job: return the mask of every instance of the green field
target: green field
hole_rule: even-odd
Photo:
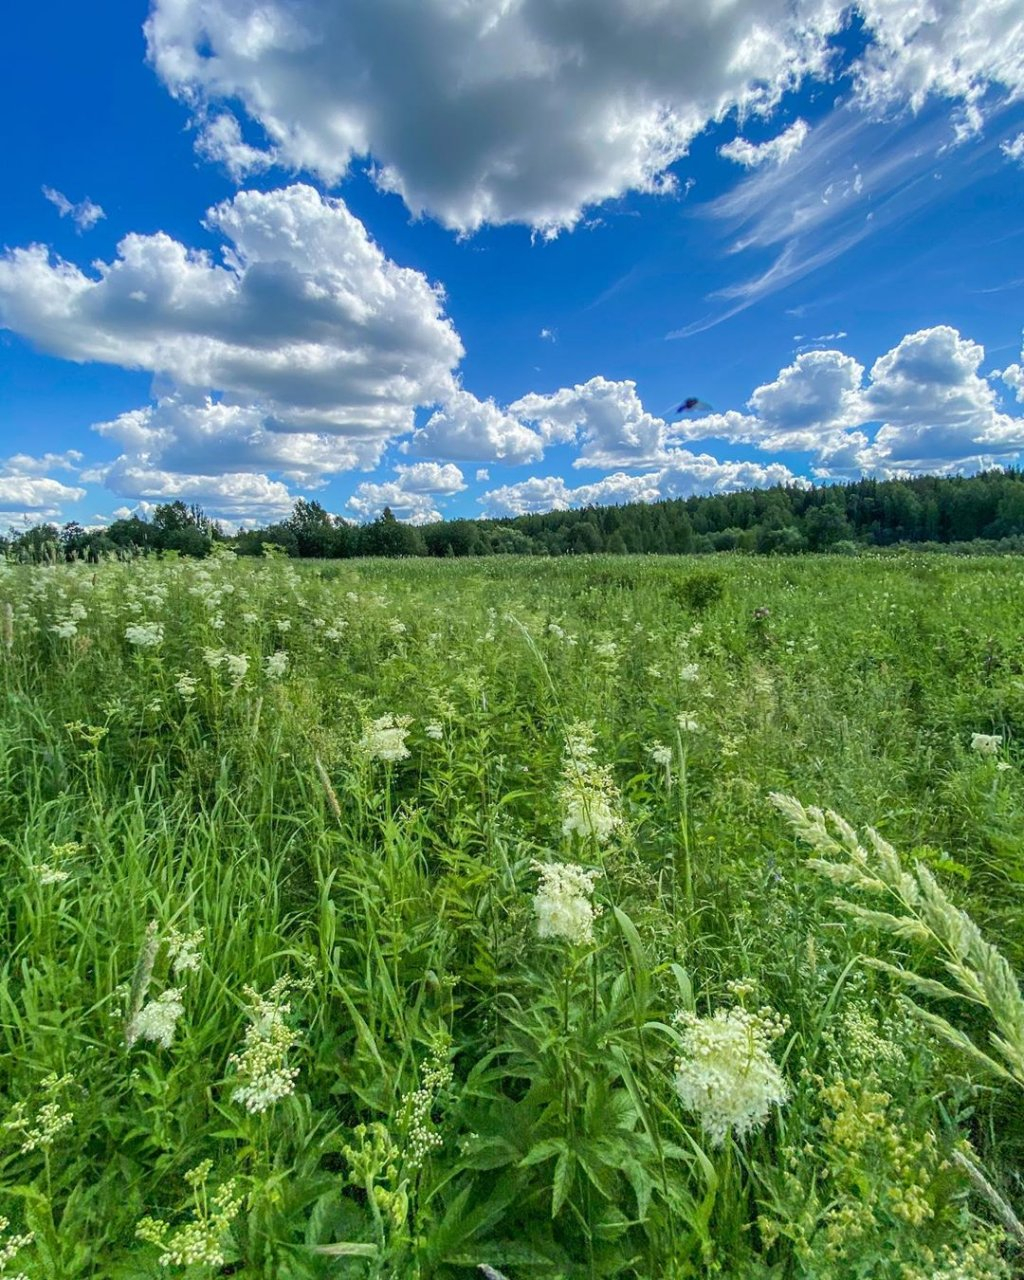
[[[1015,558],[600,559],[300,563],[226,556],[205,560],[0,568],[0,832],[3,854],[0,1100],[0,1276],[47,1277],[466,1277],[827,1277],[836,1280],[967,1280],[1020,1274],[1024,1007],[1014,974],[1024,971],[1024,566]],[[781,810],[772,792],[838,812],[859,834]]]

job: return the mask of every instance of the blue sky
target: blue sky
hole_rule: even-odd
[[[1017,461],[1024,446],[1024,226],[1024,14],[1016,0],[934,3],[867,0],[852,8],[827,0],[561,0],[346,0],[156,0],[151,4],[18,6],[0,57],[0,106],[7,124],[0,244],[0,524],[75,519],[89,525],[182,496],[232,524],[278,520],[302,494],[353,520],[371,518],[386,504],[411,521],[676,496],[792,481],[970,470]],[[714,407],[681,417],[671,410],[690,394]]]

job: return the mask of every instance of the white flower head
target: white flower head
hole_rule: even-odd
[[[681,731],[685,733],[694,733],[699,732],[701,726],[697,720],[685,712],[680,712],[677,717],[677,723]]]
[[[682,681],[686,683],[691,683],[696,682],[699,678],[699,666],[693,662],[682,666],[679,674]]]
[[[181,998],[183,993],[181,988],[170,988],[161,993],[159,997],[146,1003],[130,1022],[126,1032],[126,1040],[129,1046],[140,1040],[150,1040],[166,1048],[170,1048],[178,1020],[185,1011]]]
[[[149,622],[145,623],[131,624],[125,628],[125,639],[135,647],[144,649],[157,647],[163,642],[163,624],[159,622]]]
[[[781,1105],[789,1098],[788,1085],[769,1053],[771,1043],[784,1030],[786,1023],[768,1009],[754,1014],[739,1006],[716,1011],[711,1017],[699,1018],[689,1013],[676,1016],[682,1031],[682,1053],[676,1065],[674,1087],[684,1107],[695,1114],[713,1146],[721,1146],[730,1132],[740,1138],[766,1124],[772,1106]]]
[[[235,1069],[239,1083],[231,1094],[232,1100],[241,1103],[250,1114],[264,1112],[275,1102],[293,1093],[299,1068],[287,1065],[287,1054],[299,1038],[285,1020],[291,1006],[281,1000],[290,982],[285,979],[277,981],[265,997],[247,985],[244,991],[250,1003],[249,1018],[241,1051],[228,1057],[229,1064]]]
[[[655,764],[663,767],[667,767],[671,765],[673,757],[673,752],[671,748],[659,742],[655,742],[648,750],[651,757]]]
[[[443,727],[441,723],[437,721],[432,721],[424,726],[424,732],[427,737],[436,741],[441,741],[443,738]]]
[[[584,838],[593,837],[599,843],[605,843],[623,820],[617,811],[619,796],[608,767],[596,764],[592,727],[583,722],[568,727],[559,798],[564,815],[562,827],[563,834],[568,836],[575,832]]]
[[[268,679],[279,680],[284,676],[288,665],[288,655],[283,651],[276,651],[265,658],[265,672]]]
[[[174,688],[185,701],[189,701],[193,699],[195,695],[197,687],[197,679],[187,672],[182,672],[177,675]]]
[[[977,733],[972,733],[971,744],[971,750],[982,755],[996,755],[1002,745],[1002,736]]]
[[[560,938],[575,943],[589,943],[593,937],[593,923],[600,910],[592,901],[594,882],[600,875],[600,871],[588,871],[575,864],[534,862],[533,866],[540,873],[541,881],[534,898],[534,906],[537,922],[538,936],[542,938]]]
[[[359,742],[359,748],[371,759],[393,762],[407,758],[410,754],[405,742],[408,735],[408,727],[411,723],[411,717],[403,716],[395,716],[390,714],[375,719],[365,730]]]

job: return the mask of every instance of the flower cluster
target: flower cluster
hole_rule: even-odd
[[[286,652],[279,650],[265,657],[265,673],[267,678],[271,680],[279,680],[284,676],[288,665],[288,656]]]
[[[23,1155],[39,1149],[47,1150],[53,1146],[57,1138],[73,1124],[73,1116],[57,1098],[75,1082],[71,1075],[58,1076],[51,1072],[41,1082],[40,1086],[47,1101],[42,1103],[32,1119],[28,1118],[26,1101],[17,1101],[3,1126],[5,1130],[21,1139],[19,1150]]]
[[[451,1043],[447,1035],[440,1035],[434,1041],[430,1054],[421,1071],[421,1086],[407,1098],[405,1130],[408,1146],[406,1158],[408,1167],[415,1169],[421,1166],[429,1153],[443,1144],[442,1136],[433,1125],[431,1114],[439,1095],[452,1084],[453,1071],[449,1058]]]
[[[162,643],[164,636],[162,622],[149,622],[128,625],[125,630],[125,639],[131,644],[139,648],[156,648]]]
[[[721,1146],[730,1132],[740,1138],[766,1124],[772,1106],[784,1104],[789,1095],[788,1085],[769,1053],[771,1043],[785,1030],[786,1022],[766,1008],[754,1014],[737,1005],[702,1019],[691,1013],[680,1013],[675,1020],[681,1029],[681,1055],[676,1064],[674,1087],[684,1107],[695,1114],[713,1146]]]
[[[130,1049],[137,1041],[151,1041],[166,1049],[171,1046],[177,1025],[184,1012],[183,987],[168,987],[153,999],[146,1001],[159,951],[164,945],[175,978],[199,969],[200,961],[199,949],[203,939],[202,929],[185,936],[172,927],[163,936],[153,921],[147,928],[146,937],[138,957],[131,984],[125,1027],[125,1044]]]
[[[593,937],[593,922],[601,910],[592,901],[595,880],[601,875],[600,871],[588,871],[574,864],[533,862],[533,866],[540,874],[540,884],[534,898],[534,906],[537,922],[538,936],[542,938],[561,938],[574,943],[589,943]]]
[[[244,1197],[238,1193],[234,1179],[219,1186],[211,1198],[207,1196],[206,1181],[212,1169],[212,1161],[206,1160],[185,1175],[185,1180],[193,1190],[194,1202],[194,1220],[173,1231],[166,1222],[150,1217],[142,1218],[136,1229],[137,1237],[160,1248],[159,1265],[163,1267],[202,1265],[221,1268],[225,1263],[224,1237],[242,1205]]]
[[[971,739],[971,750],[982,755],[993,755],[997,754],[1002,744],[1002,736],[974,732]]]
[[[619,796],[608,767],[596,764],[592,728],[585,724],[575,724],[567,732],[559,799],[564,815],[562,830],[567,836],[575,832],[584,838],[593,837],[599,843],[605,843],[623,820],[617,811]]]
[[[234,1068],[239,1082],[230,1095],[232,1100],[241,1103],[250,1114],[264,1112],[275,1102],[293,1093],[299,1068],[287,1065],[287,1054],[297,1041],[297,1036],[284,1019],[292,1007],[282,999],[292,982],[287,978],[277,980],[265,997],[249,986],[242,988],[250,1004],[248,1026],[245,1032],[241,1052],[229,1056],[229,1064]]]
[[[394,762],[407,758],[410,754],[406,744],[411,718],[406,716],[395,716],[389,714],[376,719],[365,729],[358,746],[369,758],[389,762]]]
[[[0,1275],[10,1280],[28,1280],[26,1274],[22,1272],[8,1276],[7,1266],[21,1250],[33,1243],[34,1239],[33,1233],[12,1234],[6,1241],[0,1244]],[[9,1226],[9,1220],[5,1217],[0,1216],[0,1233],[6,1232]]]

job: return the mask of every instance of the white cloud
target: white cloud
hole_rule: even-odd
[[[107,216],[102,207],[92,201],[88,197],[77,203],[71,202],[62,192],[44,185],[42,191],[45,198],[57,208],[61,217],[71,217],[79,232],[90,230],[99,221]]]
[[[191,250],[165,234],[125,236],[112,263],[96,263],[96,277],[51,256],[43,246],[15,249],[0,257],[0,321],[50,353],[81,362],[96,361],[167,375],[177,387],[196,393],[218,390],[232,404],[258,407],[276,429],[334,433],[360,438],[385,437],[411,428],[415,406],[442,400],[452,388],[451,371],[463,354],[461,341],[442,310],[442,294],[420,273],[389,261],[340,199],[326,199],[306,185],[268,192],[245,191],[207,212],[207,226],[230,241],[218,266],[205,251]]]
[[[530,393],[509,406],[510,413],[535,425],[547,443],[583,442],[574,465],[601,468],[645,466],[665,460],[668,455],[666,444],[666,422],[645,411],[632,380],[614,381],[596,375],[587,382],[549,394]]]
[[[71,451],[65,455],[48,454],[41,459],[20,453],[0,462],[0,524],[13,524],[24,526],[59,519],[65,504],[78,501],[85,496],[87,490],[76,485],[69,485],[41,473],[46,469],[73,466],[81,456]]]
[[[150,60],[167,87],[197,114],[202,146],[238,171],[273,162],[313,173],[333,185],[359,157],[372,157],[377,184],[400,194],[413,214],[428,213],[459,232],[472,231],[485,223],[521,222],[548,233],[577,224],[585,207],[634,191],[673,190],[669,168],[707,125],[735,111],[739,118],[769,111],[808,76],[827,78],[835,58],[829,42],[846,26],[850,8],[839,0],[707,0],[653,4],[646,0],[475,0],[473,4],[425,0],[412,7],[400,0],[265,0],[256,7],[233,0],[155,0],[146,28]],[[951,106],[960,137],[981,127],[987,88],[1018,95],[1024,87],[1024,24],[1018,0],[990,0],[980,8],[971,0],[859,0],[868,47],[853,69],[858,104],[876,114],[907,103],[917,112],[930,97]],[[262,157],[212,107],[238,103],[266,135]]]
[[[156,504],[177,500],[199,503],[212,517],[225,520],[257,519],[263,522],[281,519],[289,514],[295,503],[285,484],[261,474],[246,472],[215,474],[188,474],[146,466],[121,457],[113,464],[83,472],[82,479],[91,482],[101,482],[116,495],[134,500],[134,511],[149,512]]]
[[[465,489],[466,485],[462,472],[455,464],[440,465],[430,461],[407,466],[399,465],[395,468],[398,480],[381,482],[364,482],[358,486],[346,504],[352,514],[362,520],[375,519],[387,506],[398,519],[417,525],[434,522],[442,518],[436,499],[450,496]]]
[[[719,148],[719,154],[749,169],[758,168],[766,164],[782,165],[802,147],[810,128],[803,119],[797,119],[790,127],[774,138],[761,144],[754,144],[740,137]]]
[[[235,182],[241,182],[249,175],[263,171],[273,163],[272,154],[244,142],[238,119],[229,110],[210,114],[203,122],[197,138],[196,149],[207,160],[223,164]]]
[[[489,491],[479,500],[485,507],[487,514],[500,517],[594,505],[606,505],[655,501],[712,492],[728,492],[741,489],[801,482],[786,466],[776,463],[766,465],[750,462],[721,462],[709,455],[679,450],[670,464],[654,472],[636,475],[620,472],[574,488],[557,476],[537,477]]]
[[[516,416],[514,405],[507,411],[498,407],[492,399],[481,400],[458,387],[422,428],[415,431],[404,447],[415,454],[465,461],[501,462],[514,465],[536,460],[542,455],[544,442],[536,432],[531,430]]]
[[[544,327],[539,331],[539,336],[542,340],[546,340],[553,343],[557,341],[557,335],[556,331],[548,327]]]
[[[488,468],[478,468],[475,473],[475,480],[478,482],[487,482],[490,478],[490,474]]]
[[[851,478],[866,474],[881,476],[911,472],[948,473],[1011,461],[1024,446],[1024,420],[1002,412],[991,380],[998,377],[1014,389],[1024,385],[1015,365],[986,377],[979,373],[985,350],[950,326],[940,325],[908,335],[874,362],[865,382],[864,369],[855,359],[835,350],[804,352],[773,381],[756,388],[747,403],[749,414],[730,411],[675,425],[672,433],[683,440],[717,438],[774,452],[785,450],[809,452],[819,477]]]
[[[1000,149],[1003,154],[1010,160],[1024,165],[1024,130],[1013,138],[1001,144]]]

